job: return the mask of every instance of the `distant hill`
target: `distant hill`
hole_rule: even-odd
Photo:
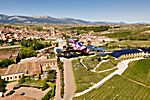
[[[123,22],[94,22],[77,19],[71,18],[56,18],[48,16],[20,16],[16,15],[10,16],[2,14],[0,14],[0,23],[42,23],[57,24],[127,24]]]

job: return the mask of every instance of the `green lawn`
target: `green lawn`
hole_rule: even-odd
[[[117,75],[116,75],[108,81],[102,86],[96,89],[94,89],[91,91],[81,96],[75,98],[72,100],[115,100],[113,99],[118,100],[150,100],[150,88],[147,88],[143,86],[137,84],[121,76]]]
[[[45,80],[35,80],[31,78],[26,78],[25,81],[26,82],[21,84],[23,85],[34,86],[40,87],[43,87],[44,85]]]
[[[122,74],[125,76],[129,78],[144,84],[148,86],[150,86],[150,59],[141,59],[143,60],[134,61],[129,63],[129,68]]]
[[[100,71],[109,69],[115,67],[119,61],[115,60],[109,60],[109,61],[101,63],[100,65],[96,70],[96,71]]]
[[[87,89],[93,85],[98,82],[102,79],[107,76],[111,73],[115,71],[116,69],[109,71],[101,73],[95,73],[90,71],[86,69],[80,64],[79,60],[73,60],[72,62],[74,74],[76,85],[76,93],[79,92],[83,91],[83,90]]]
[[[90,70],[96,67],[99,62],[96,58],[96,56],[92,56],[94,57],[87,57],[83,58],[83,64],[85,64],[89,70]]]

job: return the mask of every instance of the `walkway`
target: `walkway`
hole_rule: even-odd
[[[87,69],[88,69],[86,66],[85,64],[84,66],[83,59],[80,59],[80,62],[83,66],[84,67]]]
[[[64,100],[72,100],[73,96],[74,96],[75,88],[74,76],[73,75],[72,64],[71,60],[67,59],[64,58],[64,81],[65,85],[64,90],[65,94],[64,92]]]
[[[80,96],[90,91],[95,88],[97,88],[104,84],[104,83],[115,75],[117,74],[122,75],[122,74],[128,67],[128,63],[131,61],[143,59],[144,58],[137,58],[133,59],[121,61],[120,63],[117,64],[119,65],[115,66],[119,69],[117,70],[106,77],[97,83],[93,85],[93,86],[88,89],[81,92],[75,94],[75,98],[76,97]]]
[[[100,71],[93,71],[92,69],[92,72],[101,73],[113,70],[118,68],[119,67],[114,67],[112,68]]]

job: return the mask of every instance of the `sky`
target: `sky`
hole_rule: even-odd
[[[48,16],[60,18],[74,18],[86,20],[91,21],[105,21],[110,22],[108,21],[115,22],[150,22],[150,0],[0,0],[0,14],[15,15],[37,16]]]

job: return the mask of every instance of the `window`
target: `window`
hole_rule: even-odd
[[[19,75],[19,78],[21,78],[21,75]]]
[[[29,74],[28,70],[27,72],[26,70],[26,74]]]
[[[14,77],[17,78],[17,76]]]
[[[9,78],[12,79],[12,77]]]
[[[7,77],[7,80],[9,80],[9,77]]]

